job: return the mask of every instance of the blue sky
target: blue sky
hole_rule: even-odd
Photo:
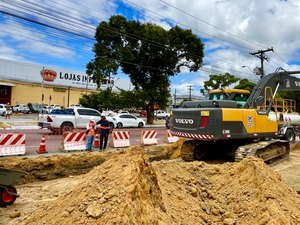
[[[166,29],[176,25],[186,29],[190,29],[199,36],[205,45],[204,65],[198,72],[190,74],[185,69],[179,74],[171,79],[171,91],[180,94],[188,94],[188,86],[194,85],[192,94],[199,95],[199,89],[203,86],[203,82],[208,80],[209,74],[223,74],[227,72],[241,78],[246,78],[256,83],[258,77],[252,73],[253,68],[260,66],[260,59],[248,53],[273,47],[275,51],[265,53],[268,59],[265,63],[265,73],[273,72],[279,67],[289,70],[300,70],[299,64],[300,34],[300,1],[296,0],[193,0],[186,1],[180,0],[69,0],[62,1],[57,0],[0,0],[0,58],[21,61],[36,63],[47,66],[55,66],[84,72],[87,62],[93,58],[92,48],[94,41],[93,37],[95,29],[102,20],[106,21],[113,15],[120,14],[131,20],[155,23]],[[118,74],[117,77],[127,77],[126,75]]]

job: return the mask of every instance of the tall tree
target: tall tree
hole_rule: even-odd
[[[235,88],[239,89],[243,89],[247,90],[251,92],[256,85],[256,84],[252,82],[247,79],[241,79],[240,81],[239,79],[239,84],[234,87]]]
[[[212,90],[213,89],[225,88],[235,83],[240,80],[240,79],[228,73],[224,73],[226,74],[213,74],[209,75],[209,80],[204,82],[204,87],[206,90],[209,89],[210,86]]]
[[[121,66],[122,72],[128,75],[135,89],[143,92],[146,97],[147,109],[147,123],[153,123],[153,108],[156,103],[163,109],[167,106],[170,95],[169,87],[170,85],[170,77],[180,73],[183,67],[188,68],[190,72],[196,72],[202,65],[203,54],[204,46],[200,39],[189,30],[185,30],[177,26],[168,30],[154,24],[148,23],[141,23],[137,21],[129,21],[125,18],[121,16],[112,16],[108,22],[102,21],[97,28],[95,36],[97,42],[94,45],[95,58],[87,64],[87,74],[92,75],[98,85],[110,79],[111,75],[116,73]]]

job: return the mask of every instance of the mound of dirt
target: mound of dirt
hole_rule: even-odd
[[[300,199],[297,194],[282,182],[279,175],[270,169],[261,160],[254,158],[248,158],[238,163],[228,163],[220,165],[210,165],[203,162],[193,162],[189,163],[178,160],[151,162],[141,147],[131,147],[125,151],[110,155],[110,159],[79,178],[80,182],[66,193],[53,200],[41,205],[38,209],[23,217],[15,219],[15,224],[133,224],[169,224],[277,224],[300,224]]]
[[[46,155],[26,157],[8,157],[0,158],[0,167],[26,172],[26,176],[19,180],[17,184],[23,184],[54,179],[67,177],[76,175],[85,174],[97,166],[100,165],[107,160],[114,154],[118,154],[124,150],[122,149],[118,149],[114,151],[93,152],[92,154],[88,153],[80,153],[52,155]],[[179,148],[182,141],[175,143],[166,145],[148,146],[144,147],[144,153],[148,156],[150,161],[166,159],[172,159],[180,157],[180,153]]]

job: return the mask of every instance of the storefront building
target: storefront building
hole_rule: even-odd
[[[0,102],[5,104],[9,102],[12,105],[21,104],[36,103],[40,104],[42,103],[51,105],[52,104],[57,104],[66,107],[70,106],[72,104],[78,104],[80,97],[84,94],[89,94],[97,91],[97,85],[92,81],[94,80],[81,72],[75,71],[49,66],[44,66],[36,64],[0,59]],[[116,81],[114,81],[115,87],[121,88],[126,90],[131,86],[129,80],[120,78]],[[45,80],[41,75],[41,71],[47,71]],[[101,89],[108,88],[104,84]]]

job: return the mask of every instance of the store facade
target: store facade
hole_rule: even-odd
[[[36,64],[0,59],[0,102],[5,104],[9,102],[11,105],[32,103],[56,104],[66,107],[70,106],[72,104],[78,104],[79,98],[84,94],[89,94],[97,91],[97,85],[94,83],[92,78],[81,72],[69,70],[57,67],[48,66],[44,66]],[[130,87],[130,82],[126,79],[118,79],[116,83],[118,84],[119,88],[128,89],[125,87]],[[42,77],[41,72],[46,70],[50,74],[46,74],[46,79]],[[101,89],[108,88],[104,85]]]

